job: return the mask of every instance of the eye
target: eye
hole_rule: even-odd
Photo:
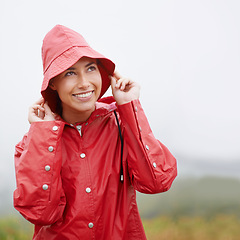
[[[69,72],[66,72],[64,76],[70,76],[75,75],[75,72],[71,71],[67,71]]]
[[[97,70],[95,69],[97,68],[93,65],[89,67],[88,67],[87,71],[90,72]]]

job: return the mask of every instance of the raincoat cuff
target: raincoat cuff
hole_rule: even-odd
[[[46,130],[47,131],[49,132],[50,130],[54,133],[59,133],[60,128],[62,130],[65,124],[61,121],[59,120],[55,120],[57,121],[39,121],[31,123],[28,135],[31,135],[33,132],[34,131],[34,136],[37,137],[37,133],[36,135],[35,131],[39,131],[36,129],[39,129],[41,133]]]

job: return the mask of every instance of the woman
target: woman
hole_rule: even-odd
[[[44,38],[42,49],[44,76],[41,92],[43,97],[30,107],[28,119],[31,125],[29,131],[16,147],[15,160],[17,187],[14,193],[14,206],[24,217],[35,225],[35,229],[33,239],[63,240],[92,239],[112,239],[116,240],[146,239],[136,203],[136,190],[141,192],[150,194],[163,192],[168,190],[177,174],[176,161],[167,148],[154,137],[140,103],[139,98],[140,87],[137,83],[122,77],[116,72],[114,63],[91,48],[81,35],[72,30],[58,24]],[[101,98],[111,84],[113,97]]]

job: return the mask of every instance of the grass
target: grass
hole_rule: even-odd
[[[32,225],[21,218],[15,217],[16,216],[10,217],[12,216],[8,217],[10,216],[0,219],[0,239],[3,240],[28,240],[32,239],[33,231],[33,227]]]
[[[144,219],[143,222],[147,237],[148,240],[240,240],[240,219],[233,215],[219,215],[211,218],[197,217],[183,217],[175,218],[164,216],[152,219]],[[32,239],[33,230],[33,226],[21,218],[11,217],[7,217],[0,220],[0,240],[28,240]]]
[[[240,219],[232,215],[220,215],[215,217],[207,219],[202,217],[181,217],[177,219],[173,219],[169,217],[161,217],[149,220],[144,220],[143,222],[147,237],[148,240],[211,240],[240,240]]]

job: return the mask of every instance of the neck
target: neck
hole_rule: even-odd
[[[62,118],[67,122],[71,124],[81,123],[82,122],[86,122],[89,118],[92,113],[95,109],[95,108],[92,110],[82,112],[68,111],[67,111],[63,109],[62,114]]]

